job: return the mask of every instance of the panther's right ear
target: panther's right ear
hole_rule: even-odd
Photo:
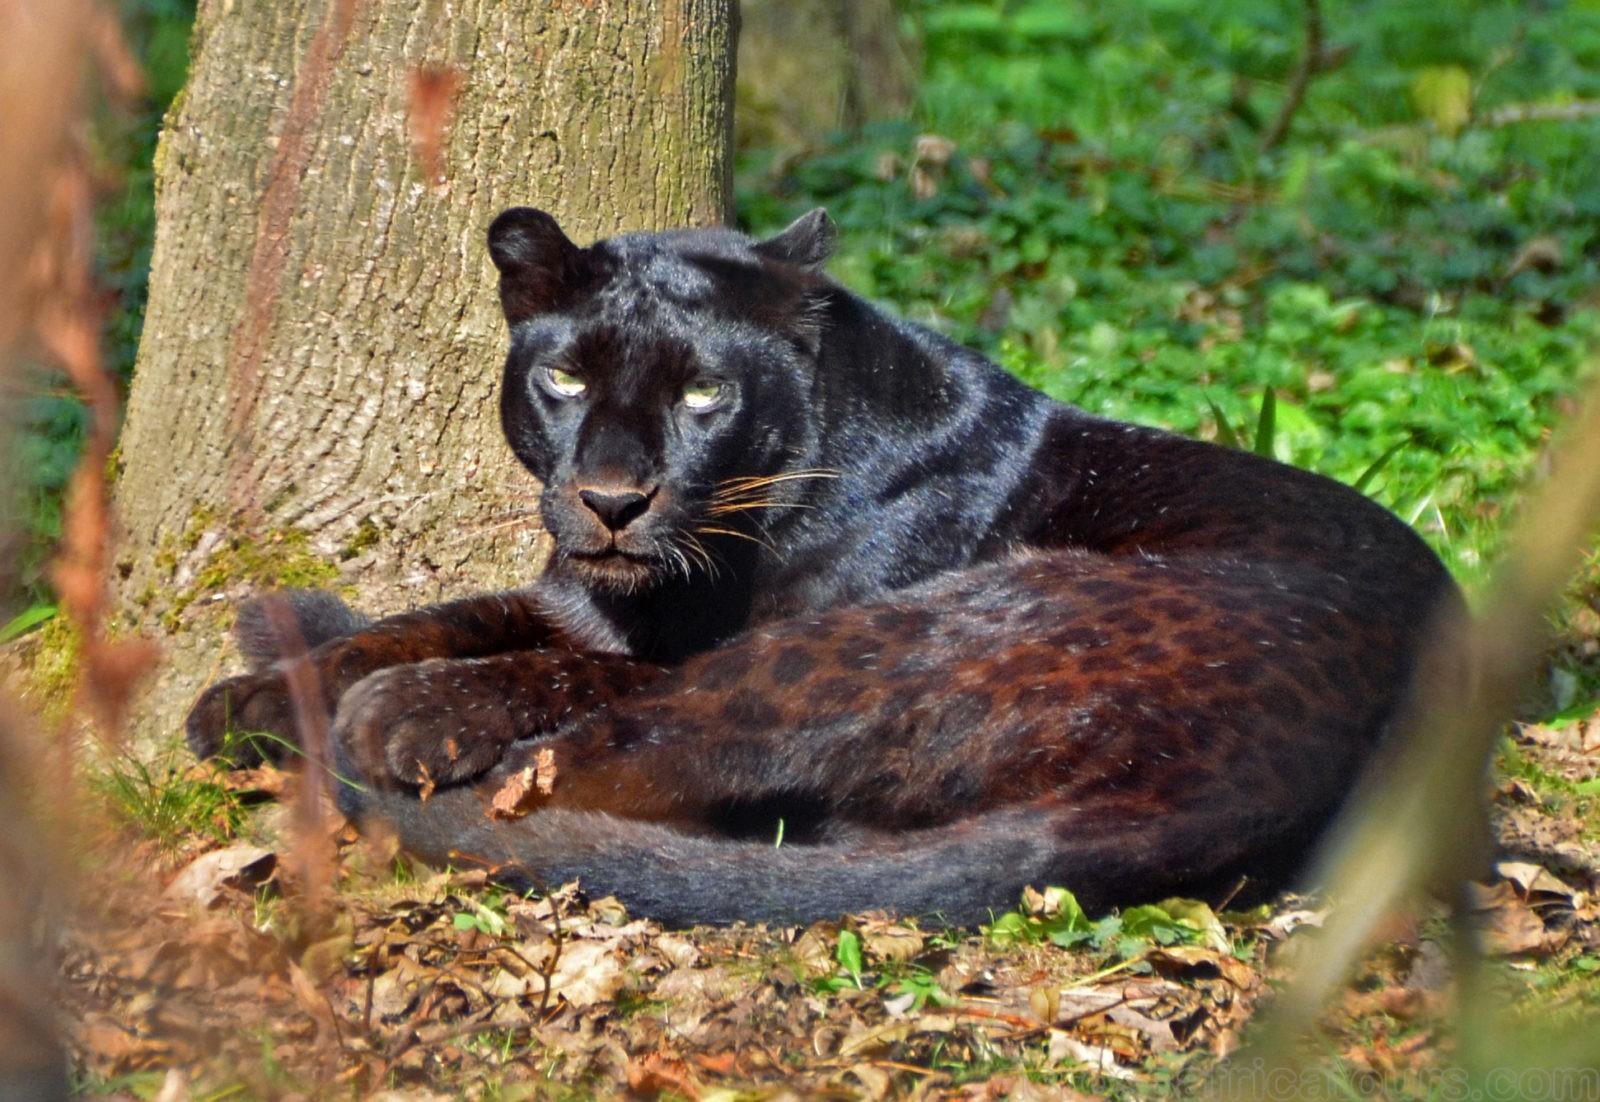
[[[557,309],[589,280],[590,254],[572,243],[549,213],[533,208],[517,207],[504,211],[493,220],[487,233],[490,254],[501,275],[500,292],[503,309],[509,324],[513,326],[531,316]]]
[[[833,253],[837,237],[836,227],[824,208],[818,207],[801,216],[775,236],[754,244],[753,249],[760,256],[805,268],[816,269],[821,267]]]

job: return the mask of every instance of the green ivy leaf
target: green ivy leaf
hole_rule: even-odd
[[[862,987],[863,958],[861,940],[853,930],[843,929],[839,934],[835,955],[836,961],[852,979],[858,989]]]
[[[1472,85],[1470,73],[1458,65],[1428,67],[1422,70],[1414,77],[1411,90],[1413,101],[1420,114],[1433,124],[1442,134],[1453,137],[1470,121],[1472,109]]]
[[[1222,923],[1211,907],[1203,901],[1179,898],[1168,898],[1157,905],[1173,918],[1175,922],[1194,931],[1205,945],[1219,952],[1231,952],[1232,946]]]

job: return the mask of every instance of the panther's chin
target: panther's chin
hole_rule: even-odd
[[[628,553],[612,547],[598,552],[584,553],[569,553],[565,556],[574,573],[587,585],[595,589],[621,593],[630,593],[652,586],[661,580],[665,573],[664,563],[651,557]]]

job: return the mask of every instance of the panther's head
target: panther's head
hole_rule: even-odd
[[[587,585],[625,592],[702,571],[715,574],[728,541],[763,541],[762,511],[794,504],[813,473],[804,468],[817,440],[812,404],[821,310],[832,285],[820,272],[834,242],[833,224],[819,208],[764,242],[722,229],[627,234],[579,248],[543,211],[515,207],[494,219],[488,246],[501,275],[500,298],[512,334],[501,399],[503,429],[516,456],[544,485],[540,512],[558,553]]]

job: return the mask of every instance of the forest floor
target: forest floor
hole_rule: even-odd
[[[1593,5],[1365,3],[1329,22],[1334,63],[1316,74],[1281,143],[1267,140],[1305,39],[1298,6],[1271,0],[1112,5],[1073,0],[917,0],[924,68],[914,116],[785,148],[743,150],[737,184],[741,226],[764,233],[823,203],[842,228],[832,272],[848,287],[982,351],[1046,392],[1090,410],[1262,451],[1356,485],[1420,530],[1474,597],[1483,592],[1511,515],[1556,426],[1571,414],[1600,344],[1600,121],[1542,109],[1600,104],[1600,9]],[[1087,917],[1059,890],[1029,898],[981,930],[933,930],[871,916],[801,929],[664,930],[567,889],[546,900],[505,896],[479,875],[416,868],[333,820],[296,821],[293,777],[270,770],[222,774],[173,756],[102,763],[73,811],[81,850],[63,869],[53,929],[78,1090],[91,1097],[161,1100],[356,1096],[392,1089],[412,1098],[655,1095],[713,1100],[790,1094],[883,1097],[1171,1096],[1203,1088],[1314,937],[1328,901],[1285,896],[1256,911],[1188,900]],[[1545,679],[1501,746],[1492,783],[1501,861],[1472,899],[1494,958],[1489,997],[1508,1013],[1501,1049],[1540,1069],[1542,1041],[1600,1012],[1600,577],[1594,561],[1561,610]],[[1313,1040],[1317,1081],[1280,1097],[1464,1097],[1442,909],[1426,907],[1386,932]],[[101,276],[119,296],[109,351],[125,377],[137,344],[153,221],[150,162],[159,115],[184,80],[189,0],[123,0],[134,48],[152,77],[147,107],[104,155],[125,165],[123,190],[101,205]],[[19,405],[26,536],[20,589],[0,595],[0,641],[59,628],[46,570],[61,530],[61,493],[81,447],[86,413],[71,389],[48,377]],[[1248,1066],[1221,1065],[1221,1085],[1260,1092]],[[1550,1077],[1498,1097],[1563,1097]],[[1594,1077],[1564,1083],[1569,1097],[1600,1097]]]
[[[928,928],[871,914],[799,928],[664,929],[568,886],[545,898],[507,895],[482,874],[416,867],[331,815],[309,831],[295,817],[297,776],[268,768],[231,772],[200,764],[158,769],[130,762],[100,779],[127,830],[85,860],[97,897],[59,927],[61,1014],[85,1096],[159,1100],[291,1097],[517,1098],[658,1097],[720,1099],[816,1096],[883,1098],[1169,1097],[1219,1085],[1254,1089],[1249,1068],[1221,1063],[1323,922],[1325,902],[1287,894],[1251,910],[1229,909],[1225,900],[1171,902],[1089,917],[1060,889],[1032,894],[979,930]],[[1533,1035],[1600,1012],[1600,712],[1555,723],[1516,725],[1503,743],[1493,801],[1501,851],[1492,877],[1472,890],[1496,999]],[[1319,1028],[1312,1067],[1322,1097],[1433,1097],[1452,1075],[1453,982],[1440,906],[1426,906],[1391,927]],[[1600,639],[1569,636],[1562,645],[1594,654]]]

